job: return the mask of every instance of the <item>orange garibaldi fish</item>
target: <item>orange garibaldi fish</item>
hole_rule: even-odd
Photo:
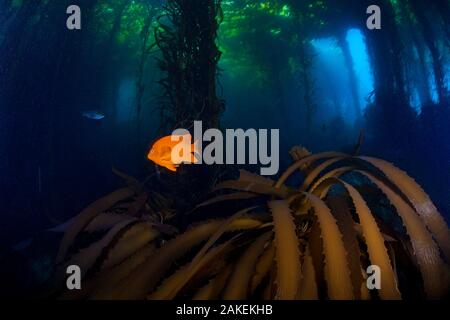
[[[158,140],[154,143],[147,156],[148,159],[152,161],[158,165],[166,168],[171,171],[176,172],[178,167],[182,163],[186,163],[190,164],[198,162],[194,154],[197,150],[195,143],[191,144],[192,138],[190,134],[184,135],[174,135],[166,136]],[[176,155],[177,159],[173,159],[173,152],[175,147],[179,148],[180,150],[178,155]],[[189,150],[188,154],[184,154],[183,150]]]

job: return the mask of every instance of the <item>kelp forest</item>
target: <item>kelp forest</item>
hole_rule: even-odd
[[[93,0],[0,0],[0,275],[0,296],[79,300],[275,300],[420,300],[448,298],[450,290],[450,12],[449,0]],[[259,141],[258,151],[241,156],[239,148],[211,148],[229,143],[229,129],[245,133],[243,144]],[[174,137],[193,137],[183,161],[173,162]],[[277,158],[277,174],[265,175],[261,170],[264,152]],[[83,286],[69,286],[68,270],[76,265]],[[374,4],[379,10],[379,28],[369,28],[369,22]],[[367,285],[377,269],[382,275],[375,289]],[[69,28],[73,14],[79,20],[76,28]],[[203,160],[198,157],[198,147],[203,142]],[[204,156],[208,154],[224,161],[210,161]],[[184,129],[185,135],[173,135],[175,129]],[[197,140],[198,123],[204,135]],[[267,135],[277,130],[277,140]],[[270,146],[263,145],[263,132]]]

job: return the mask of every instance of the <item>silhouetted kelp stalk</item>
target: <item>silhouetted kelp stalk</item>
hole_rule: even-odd
[[[129,186],[114,192],[95,202],[75,217],[65,234],[59,250],[53,291],[58,297],[68,299],[246,299],[398,299],[412,297],[441,298],[449,292],[450,232],[445,222],[428,196],[416,182],[404,172],[384,160],[333,152],[311,154],[303,148],[295,147],[291,152],[294,162],[276,181],[242,170],[238,179],[219,183],[213,191],[221,193],[197,206],[197,210],[211,210],[212,216],[218,216],[217,207],[227,202],[242,203],[242,209],[226,217],[197,222],[175,237],[175,228],[165,223],[163,211],[157,211],[148,191],[133,178],[122,174]],[[67,265],[80,265],[83,277],[81,290],[69,291],[65,289]],[[368,290],[366,269],[373,264],[381,269],[381,289]],[[301,185],[295,188],[286,185],[286,181],[298,170],[304,176]]]
[[[206,128],[218,128],[221,114],[225,107],[225,102],[217,97],[217,75],[219,71],[218,64],[221,54],[216,40],[219,26],[223,19],[223,13],[221,7],[221,0],[169,0],[164,2],[163,10],[157,20],[157,26],[154,30],[154,38],[159,54],[157,60],[162,76],[158,83],[161,89],[160,101],[158,109],[160,118],[158,132],[163,135],[178,128],[192,129],[193,120],[202,120]],[[184,174],[176,176],[171,184],[175,186],[175,192],[181,194],[190,194],[190,198],[178,199],[177,210],[184,211],[199,201],[198,199],[212,187],[212,183],[219,174],[212,165],[185,169]]]
[[[156,44],[161,53],[158,63],[159,68],[164,74],[163,78],[158,81],[162,89],[162,98],[160,112],[162,126],[159,131],[171,131],[177,128],[188,128],[194,119],[200,119],[209,127],[218,127],[220,115],[224,108],[224,102],[219,99],[216,94],[216,76],[218,72],[218,62],[221,55],[216,42],[218,29],[222,19],[221,0],[170,0],[165,3],[163,13],[158,19],[158,27],[154,29],[154,36]]]

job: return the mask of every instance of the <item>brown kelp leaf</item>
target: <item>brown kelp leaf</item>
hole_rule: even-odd
[[[322,237],[325,262],[324,271],[328,289],[328,295],[331,300],[348,300],[354,298],[350,275],[350,271],[347,262],[347,255],[342,238],[342,234],[340,232],[335,219],[326,205],[321,199],[310,193],[305,193],[305,195],[311,203],[318,220]]]
[[[310,187],[309,192],[314,194],[320,198],[324,198],[324,195],[328,193],[329,189],[332,186],[329,184],[323,184],[324,181],[329,179],[330,178],[338,178],[344,174],[345,174],[355,169],[351,166],[347,166],[349,167],[345,167],[337,168],[328,172],[320,178]]]
[[[121,237],[116,240],[116,244],[112,246],[108,251],[107,256],[103,262],[101,268],[110,268],[118,264],[158,237],[160,233],[152,227],[149,223],[145,222],[136,223],[123,233]]]
[[[191,266],[193,268],[195,268],[195,264],[199,262],[210,248],[215,244],[224,233],[228,230],[231,223],[241,217],[245,214],[257,207],[252,207],[241,210],[230,217],[226,219],[219,229],[209,238],[207,242],[202,248],[196,255],[192,261]]]
[[[267,232],[256,239],[241,256],[236,264],[233,272],[228,281],[228,284],[223,294],[223,300],[242,300],[247,299],[249,295],[250,283],[255,267],[257,261],[264,249],[267,243],[272,236],[272,232]]]
[[[234,193],[225,194],[217,196],[205,201],[202,203],[196,206],[196,208],[198,208],[208,206],[217,203],[225,201],[236,200],[240,200],[247,199],[255,197],[255,194],[247,192],[232,192]]]
[[[319,175],[323,171],[337,162],[343,159],[342,157],[335,157],[337,158],[332,158],[325,161],[319,165],[314,168],[305,178],[303,183],[300,189],[304,191],[306,191],[316,179]]]
[[[297,297],[300,300],[318,300],[318,290],[316,280],[316,275],[309,247],[308,245],[305,250],[302,266],[302,277]]]
[[[315,273],[315,279],[318,291],[318,295],[319,299],[327,299],[327,286],[325,272],[325,260],[323,247],[323,240],[321,236],[321,230],[318,221],[317,217],[314,217],[309,233],[307,241],[307,245],[309,248]]]
[[[140,299],[144,299],[157,283],[171,264],[182,256],[194,246],[209,238],[215,232],[220,228],[224,221],[222,220],[215,220],[198,225],[193,227],[169,242],[159,249],[157,253],[134,270],[133,273],[112,290],[106,292],[102,292],[102,298],[109,299],[129,299],[133,300]],[[241,218],[233,221],[229,226],[228,231],[234,231],[258,228],[262,224],[258,220],[247,218]]]
[[[405,172],[386,161],[379,159],[368,157],[359,157],[359,158],[368,162],[384,173],[389,180],[397,186],[413,205],[415,209],[436,240],[440,247],[441,247],[447,261],[450,262],[450,231],[445,221],[429,197],[421,187]]]
[[[200,261],[193,266],[190,262],[182,267],[169,277],[165,279],[161,285],[152,293],[147,298],[151,300],[167,300],[174,299],[183,287],[192,279],[204,268],[208,265],[216,263],[225,264],[224,256],[234,247],[233,243],[236,237],[212,249],[205,254]]]
[[[155,250],[154,245],[147,245],[115,267],[101,272],[92,277],[83,280],[82,286],[81,290],[72,290],[64,292],[60,298],[65,300],[84,299],[88,298],[95,292],[99,290],[109,290],[114,287],[124,278],[129,275],[131,271],[148,258]]]
[[[260,284],[262,280],[266,277],[274,263],[275,249],[273,240],[268,247],[260,257],[257,262],[255,268],[255,272],[252,278],[251,283],[251,293],[253,293]]]
[[[203,287],[196,292],[191,300],[218,300],[222,291],[225,286],[230,275],[233,270],[233,265],[229,264],[221,271],[211,280],[210,280],[208,284]]]
[[[264,289],[262,293],[262,299],[265,300],[273,300],[277,298],[277,291],[276,293],[277,287],[277,274],[276,265],[274,264],[270,270],[268,280],[265,285]]]
[[[336,152],[323,152],[325,153],[321,153],[313,155],[308,156],[297,161],[288,168],[282,175],[278,180],[275,185],[276,188],[279,188],[283,186],[286,181],[293,173],[301,168],[307,163],[313,162],[321,159],[341,157],[342,158],[348,157],[347,155],[342,153]]]
[[[136,198],[132,203],[128,209],[126,213],[129,216],[135,216],[143,209],[146,204],[148,197],[149,196],[145,193],[139,194]]]
[[[448,267],[442,260],[440,256],[439,249],[434,240],[423,223],[419,216],[410,205],[403,200],[399,195],[380,180],[371,174],[363,171],[357,171],[372,181],[386,196],[395,208],[401,219],[410,238],[413,249],[423,277],[426,294],[430,298],[437,298],[443,295],[449,286],[448,277]]]
[[[152,227],[152,228],[158,231],[162,234],[168,236],[173,236],[179,232],[177,228],[171,225],[167,224],[151,222],[150,223]]]
[[[360,289],[362,285],[367,286],[361,271],[362,270],[360,258],[361,258],[361,252],[357,238],[358,234],[355,228],[356,224],[351,215],[350,209],[346,197],[340,196],[328,196],[326,203],[330,208],[333,215],[337,221],[338,226],[343,236],[344,245],[347,253],[347,257],[354,294],[356,299],[361,299],[361,293]]]
[[[155,253],[156,249],[154,243],[147,245],[118,265],[110,269],[103,271],[96,279],[95,286],[95,290],[93,290],[89,297],[91,299],[101,299],[102,297],[101,292],[108,292],[117,286],[124,279],[132,273],[138,266],[144,262]]]
[[[385,242],[395,242],[398,241],[394,238],[382,232],[381,233],[381,234]],[[359,235],[363,236],[363,231],[361,225],[357,223],[355,223],[354,226],[354,228]]]
[[[93,219],[83,230],[84,231],[90,233],[103,230],[107,230],[111,228],[115,225],[119,223],[127,220],[132,221],[136,219],[130,217],[123,214],[109,213],[101,213]]]
[[[260,184],[265,184],[271,186],[275,185],[275,181],[269,178],[264,177],[260,175],[244,170],[239,170],[240,174],[239,179],[237,180],[241,181],[254,182]]]
[[[127,187],[113,192],[105,197],[101,198],[90,205],[74,218],[71,224],[67,229],[65,233],[61,242],[60,247],[56,259],[57,264],[61,263],[65,259],[66,254],[73,242],[78,233],[84,229],[97,215],[106,210],[110,208],[115,204],[120,201],[124,200],[134,195],[135,192],[133,188]]]
[[[157,254],[145,261],[134,270],[127,278],[122,281],[115,287],[107,291],[99,291],[94,298],[107,299],[144,299],[146,295],[158,281],[172,263],[187,252],[191,248],[207,238],[220,227],[222,221],[211,221],[193,227],[182,234],[166,243],[161,249],[157,250]]]
[[[291,191],[286,187],[275,188],[274,186],[269,185],[265,183],[259,183],[251,181],[227,180],[229,181],[224,181],[220,183],[214,187],[214,191],[225,189],[231,189],[265,195],[271,195],[276,196],[280,198],[286,198]]]
[[[297,145],[297,146],[292,147],[290,151],[289,152],[293,160],[296,161],[301,160],[301,159],[311,155],[311,152],[309,151],[305,148],[301,146]]]
[[[130,225],[136,223],[132,221],[124,221],[112,227],[102,239],[92,244],[88,247],[81,250],[77,253],[72,256],[69,261],[58,267],[55,273],[55,283],[56,287],[60,286],[64,283],[66,276],[66,270],[69,265],[76,265],[80,267],[81,273],[83,277],[89,272],[91,268],[98,260],[102,258],[102,253],[106,251],[115,237],[120,237],[127,229]]]
[[[384,244],[384,239],[372,214],[371,211],[364,200],[356,189],[344,181],[339,181],[346,189],[352,199],[356,212],[359,218],[364,238],[367,245],[369,257],[371,263],[380,267],[382,273],[381,282],[381,287],[379,290],[379,294],[382,299],[394,300],[395,299],[401,299],[401,295],[397,287],[397,281],[396,276],[392,268],[387,250]]]
[[[367,285],[367,280],[368,276],[366,272],[366,271],[361,268],[361,271],[360,271],[363,276],[364,280],[361,284],[360,289],[361,295],[360,299],[363,300],[369,300],[371,299],[371,295]]]
[[[296,233],[296,228],[291,211],[287,202],[283,200],[269,201],[268,206],[272,214],[274,223],[275,242],[277,270],[277,286],[278,284],[276,299],[285,300],[293,300],[296,296],[301,276],[301,268],[299,248],[299,242]]]
[[[379,291],[381,298],[390,300],[397,299],[402,299],[397,287],[397,281],[396,276],[392,269],[387,250],[384,244],[384,238],[369,208],[364,200],[356,189],[344,181],[334,178],[329,178],[322,183],[329,191],[329,186],[336,184],[340,184],[346,189],[352,200],[361,225],[364,238],[368,248],[368,252],[371,263],[380,267],[383,274],[381,288]]]

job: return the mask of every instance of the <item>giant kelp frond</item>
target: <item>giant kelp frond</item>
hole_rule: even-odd
[[[64,235],[64,237],[58,252],[57,258],[56,259],[57,263],[62,262],[70,246],[75,238],[82,229],[99,214],[104,211],[110,208],[115,204],[120,201],[128,198],[132,196],[134,192],[133,188],[128,187],[116,191],[98,200],[82,211],[79,215],[75,217],[69,228]]]
[[[251,289],[250,285],[251,285],[250,281],[252,278],[258,259],[262,254],[269,240],[272,236],[272,232],[267,232],[259,237],[249,246],[247,250],[242,253],[238,260],[225,288],[223,294],[223,299],[228,300],[239,300],[244,299],[248,296]]]
[[[242,170],[238,179],[220,182],[214,190],[216,194],[186,214],[195,216],[197,210],[210,211],[210,220],[196,223],[177,235],[166,226],[154,222],[150,216],[159,214],[149,207],[153,193],[134,187],[122,189],[94,203],[72,221],[61,244],[54,291],[64,298],[113,299],[170,299],[181,298],[204,299],[368,299],[372,298],[393,299],[416,297],[440,298],[447,294],[449,287],[448,228],[438,211],[421,187],[404,172],[382,160],[365,157],[357,157],[335,152],[327,152],[314,155],[298,147],[291,152],[294,162],[276,181]],[[62,290],[63,270],[68,263],[82,266],[85,287],[76,294]],[[377,265],[381,271],[381,289],[369,290],[366,282],[369,276],[366,272],[370,265]],[[227,212],[216,212],[221,203],[242,201],[241,210],[222,218]],[[410,280],[418,283],[411,291]],[[299,171],[302,176],[300,182],[295,174]]]
[[[397,168],[393,165],[383,160],[367,157],[360,157],[364,160],[375,166],[385,174],[388,178],[390,180],[399,187],[399,188],[412,204],[415,210],[419,215],[422,220],[429,229],[439,244],[448,262],[450,259],[450,231],[441,215],[429,197],[417,183],[403,171]]]
[[[324,201],[313,195],[307,194],[308,200],[310,201],[316,215],[318,225],[321,231],[321,235],[323,243],[323,253],[325,260],[324,272],[326,281],[328,286],[328,294],[330,299],[352,299],[353,296],[349,270],[347,262],[346,253],[342,239],[342,235],[338,227],[335,219],[332,215],[330,210]]]
[[[411,239],[411,244],[423,277],[425,289],[430,297],[438,297],[440,292],[445,289],[446,281],[441,281],[448,276],[448,270],[440,256],[439,248],[424,224],[416,213],[408,203],[404,200],[395,192],[386,186],[382,181],[367,173],[361,172],[371,180],[386,196],[394,207],[401,218],[404,225]]]
[[[282,200],[275,201],[271,201],[267,204],[271,212],[272,212],[275,236],[276,259],[277,271],[277,281],[278,291],[276,295],[276,299],[290,300],[294,299],[296,296],[301,276],[301,271],[299,247],[296,231],[296,227],[292,215],[291,211],[286,201]]]

